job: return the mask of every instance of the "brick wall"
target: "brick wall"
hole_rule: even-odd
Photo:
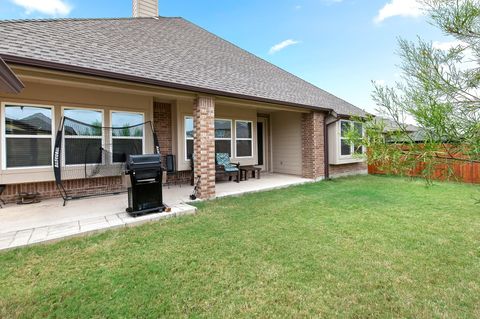
[[[174,175],[167,175],[165,179],[164,177],[164,183],[169,183],[186,184],[190,184],[191,182],[192,172],[190,171],[179,171]]]
[[[368,173],[368,168],[366,162],[360,162],[362,163],[357,163],[338,165],[330,165],[329,167],[330,177],[334,178],[337,177],[353,175],[366,174]]]
[[[85,195],[92,195],[106,193],[110,193],[126,191],[127,187],[123,179],[125,177],[117,176],[115,177],[107,177],[88,179],[68,180],[63,183],[64,186],[67,190],[68,195],[76,196]],[[61,196],[54,181],[49,182],[28,183],[14,184],[8,184],[1,198],[8,203],[16,202],[19,193],[40,193],[40,199],[60,198]],[[190,184],[191,176],[191,171],[180,171],[174,176],[168,176],[163,182],[174,183]]]
[[[126,189],[122,176],[115,176],[113,177],[103,177],[88,179],[67,180],[63,182],[63,185],[67,191],[68,195],[74,196],[87,195],[91,195],[105,193],[125,191]],[[47,182],[30,183],[14,184],[8,184],[1,198],[7,202],[14,202],[18,199],[18,194],[23,192],[30,193],[39,193],[41,199],[58,198],[61,196],[54,181]]]
[[[163,155],[172,154],[172,146],[173,142],[172,135],[172,105],[167,103],[162,103],[154,102],[154,126],[160,147],[160,153]]]
[[[195,100],[193,109],[194,127],[194,154],[195,152],[194,168],[195,176],[200,176],[200,180],[197,194],[199,198],[206,199],[215,197],[215,148],[214,129],[215,107],[215,101],[213,97],[201,96]]]
[[[324,177],[325,154],[324,143],[324,120],[325,116],[324,113],[316,112],[302,114],[302,175],[304,178],[315,179],[320,179]]]

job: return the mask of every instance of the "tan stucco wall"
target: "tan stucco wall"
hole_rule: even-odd
[[[283,112],[276,112],[271,114],[270,118],[271,122],[271,138],[272,144],[271,148],[272,156],[273,172],[278,173],[301,175],[302,173],[302,145],[301,122],[301,113]]]
[[[235,163],[239,162],[242,165],[253,165],[257,164],[257,151],[256,136],[257,114],[257,110],[253,108],[227,105],[220,103],[216,103],[215,110],[215,118],[232,120],[232,156],[231,161]],[[178,170],[190,170],[190,162],[185,159],[185,135],[184,120],[185,116],[193,116],[193,101],[189,100],[177,100],[175,112],[177,119],[176,131],[177,141],[176,146],[177,148]],[[245,120],[253,122],[253,156],[250,158],[235,158],[235,120]]]
[[[54,106],[54,128],[56,129],[62,116],[62,107],[74,107],[100,109],[104,111],[104,126],[110,126],[110,111],[119,111],[142,112],[146,121],[153,120],[153,97],[145,95],[139,95],[91,89],[71,87],[59,85],[36,83],[38,82],[25,82],[26,87],[19,95],[0,95],[0,103],[19,103]],[[5,184],[31,182],[50,181],[54,179],[52,168],[40,169],[31,168],[33,169],[12,169],[0,171],[0,183]],[[146,134],[145,139],[145,153],[153,152],[153,141],[151,135]],[[2,142],[3,144],[4,123],[0,123]],[[4,157],[0,155],[0,161]]]

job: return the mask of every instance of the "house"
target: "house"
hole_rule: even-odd
[[[381,123],[384,128],[384,134],[387,141],[392,143],[407,142],[421,143],[425,141],[426,137],[426,133],[422,128],[415,125],[409,124],[403,124],[402,127],[393,120],[392,119],[378,116],[374,118],[377,123]],[[400,134],[400,137],[395,134]]]
[[[0,77],[1,129],[0,184],[8,185],[3,197],[9,199],[20,191],[36,191],[47,197],[58,196],[52,170],[55,133],[63,116],[67,113],[81,121],[95,121],[111,126],[127,116],[136,122],[152,121],[160,146],[161,155],[175,154],[180,178],[190,179],[190,154],[195,153],[194,171],[199,178],[199,198],[215,197],[215,150],[229,152],[232,161],[247,165],[259,165],[266,172],[297,175],[316,180],[349,174],[367,173],[366,163],[353,154],[359,149],[343,138],[342,131],[353,125],[361,130],[361,124],[350,122],[351,116],[365,116],[363,110],[289,73],[181,18],[159,17],[157,0],[133,0],[133,18],[91,19],[57,19],[0,21]],[[66,181],[66,187],[74,191],[123,185],[119,176],[103,176],[92,180],[74,179]],[[146,135],[138,138],[142,153],[154,152],[153,140]],[[98,143],[107,144],[112,137],[97,136]],[[74,148],[64,152],[76,153]]]

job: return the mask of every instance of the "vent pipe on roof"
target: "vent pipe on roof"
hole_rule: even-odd
[[[158,15],[158,0],[133,0],[133,17],[137,18],[138,17],[157,17]]]

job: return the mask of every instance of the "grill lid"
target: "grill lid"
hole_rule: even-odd
[[[149,154],[147,155],[128,155],[126,164],[128,170],[149,169],[153,169],[161,167],[161,158],[160,154]]]

